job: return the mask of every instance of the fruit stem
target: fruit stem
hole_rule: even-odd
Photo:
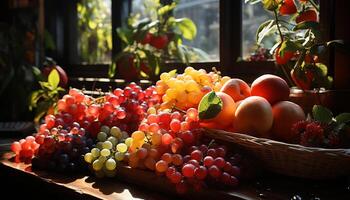
[[[185,114],[187,113],[187,112],[179,108],[174,105],[172,108],[172,110],[176,110]]]
[[[278,31],[281,39],[281,44],[284,40],[283,35],[282,33],[279,25],[279,21],[277,11],[275,8],[274,12],[275,20]]]
[[[309,0],[309,1],[315,9],[319,12],[320,10],[319,11],[319,6],[313,1],[315,0]]]
[[[286,78],[289,85],[292,86],[293,86],[293,82],[290,77],[290,76],[286,70],[284,65],[281,65],[282,72],[283,72]]]

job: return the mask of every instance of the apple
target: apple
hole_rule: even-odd
[[[268,138],[270,136],[269,133],[273,123],[272,109],[270,104],[265,98],[257,96],[250,96],[240,102],[235,112],[233,124],[234,130],[235,132],[248,134],[254,136],[260,137],[264,137]]]
[[[304,120],[305,120],[305,114],[303,110],[299,105],[289,101],[282,101],[277,103],[272,107],[273,117],[273,119],[274,117],[272,130],[273,138],[285,142],[294,143],[298,141],[298,139],[299,135],[296,135],[291,131],[292,125],[299,121]]]
[[[244,99],[250,96],[251,93],[249,85],[241,79],[234,78],[229,80],[222,86],[222,87],[220,91],[225,93],[232,97],[232,99],[236,102]]]
[[[266,74],[259,77],[255,80],[253,82],[251,86],[251,95],[254,96],[258,96],[263,97],[272,105],[277,102],[290,99],[289,98],[290,90],[288,85],[286,81],[278,76],[270,74]]]

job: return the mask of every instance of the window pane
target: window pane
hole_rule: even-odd
[[[219,13],[219,0],[181,0],[174,13],[176,18],[187,17],[193,20],[197,27],[197,34],[196,38],[192,41],[184,41],[184,44],[187,45],[202,49],[209,54],[211,61],[218,61],[219,59]]]
[[[111,7],[111,0],[80,0],[77,6],[78,16],[78,49],[80,57],[80,61],[83,63],[95,64],[110,63],[111,61],[112,40]]]
[[[258,46],[256,46],[256,32],[261,23],[269,19],[272,19],[273,15],[264,9],[261,3],[258,3],[253,5],[246,3],[242,0],[242,14],[243,12],[242,21],[242,56],[245,60],[247,58],[253,53],[257,50]],[[270,37],[266,38],[263,42],[260,47],[264,48],[269,49],[275,44],[275,40],[276,38],[274,34]]]

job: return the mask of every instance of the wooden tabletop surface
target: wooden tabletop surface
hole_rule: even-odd
[[[30,164],[16,163],[11,160],[13,154],[9,152],[9,144],[12,140],[10,139],[6,140],[2,139],[0,142],[0,150],[1,154],[0,169],[2,175],[8,175],[8,179],[15,179],[16,185],[21,183],[25,185],[33,183],[46,188],[56,188],[52,191],[60,191],[59,194],[73,199],[151,199],[159,200],[172,199],[271,199],[275,200],[290,199],[323,199],[350,200],[350,184],[348,179],[344,179],[328,181],[318,181],[298,179],[265,173],[252,180],[243,181],[238,188],[228,190],[210,189],[206,189],[200,193],[196,192],[190,193],[185,196],[177,196],[173,185],[168,182],[165,178],[156,176],[151,172],[123,167],[119,168],[119,172],[116,178],[106,178],[98,179],[88,173],[84,175],[82,174],[70,175],[58,174],[45,171],[33,171]]]

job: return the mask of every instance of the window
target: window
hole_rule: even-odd
[[[262,23],[271,18],[273,15],[265,10],[262,5],[261,3],[260,3],[253,5],[246,3],[245,4],[243,0],[242,7],[242,58],[245,59],[251,55],[258,47],[256,45],[256,32],[261,23]],[[270,49],[273,45],[275,41],[275,37],[273,36],[268,39],[269,40],[264,40],[260,47]]]
[[[185,44],[202,49],[210,55],[210,60],[200,63],[191,63],[192,67],[203,68],[209,70],[213,67],[216,67],[225,74],[241,78],[249,81],[264,73],[274,73],[276,69],[272,61],[265,61],[249,62],[238,58],[245,58],[255,51],[255,35],[257,29],[262,22],[271,17],[262,7],[260,3],[255,5],[246,4],[244,0],[237,1],[229,0],[179,0],[177,9],[172,13],[176,18],[187,17],[192,19],[197,26],[197,38],[193,41],[185,41]],[[71,67],[72,64],[79,63],[68,70],[76,77],[107,77],[108,66],[111,63],[112,51],[115,56],[121,49],[121,42],[118,37],[115,30],[123,24],[131,11],[134,12],[146,13],[142,10],[144,2],[152,0],[80,0],[68,2],[75,12],[67,12],[67,4],[62,1],[52,1],[61,6],[56,6],[51,1],[45,5],[52,5],[52,13],[57,8],[61,9],[58,16],[50,15],[53,19],[44,21],[52,23],[53,21],[62,26],[52,25],[47,29],[53,29],[55,39],[58,47],[52,56],[59,62]],[[186,65],[179,63],[168,63],[161,70],[167,71]],[[273,41],[273,37],[269,40],[263,41],[263,47],[270,48]],[[321,25],[326,27],[329,32],[326,17],[324,14],[321,20]],[[68,23],[61,24],[61,17],[68,18]],[[170,3],[174,0],[159,0],[163,3]],[[319,1],[326,5],[331,4],[324,0]],[[327,10],[327,6],[322,7]],[[77,31],[75,25],[78,24]],[[88,18],[89,11],[91,16]],[[145,17],[144,14],[139,17]],[[69,24],[69,28],[65,27]]]
[[[209,56],[210,61],[219,61],[219,28],[220,30],[219,19],[220,12],[219,7],[219,0],[181,0],[174,13],[176,18],[187,17],[193,20],[197,27],[197,34],[196,38],[192,41],[184,41],[184,44],[198,48],[203,50],[210,55]]]
[[[111,9],[111,0],[82,0],[77,4],[78,26],[78,52],[80,63],[98,64],[107,63],[111,63],[112,39]]]

